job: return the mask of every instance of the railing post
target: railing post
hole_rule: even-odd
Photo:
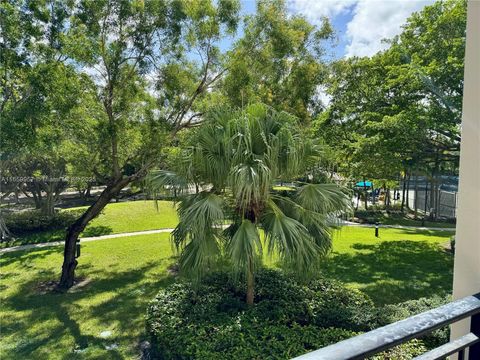
[[[476,314],[471,317],[471,321],[470,330],[474,335],[480,336],[480,314]],[[476,360],[480,359],[480,343],[476,343],[469,348],[468,354],[469,360]]]

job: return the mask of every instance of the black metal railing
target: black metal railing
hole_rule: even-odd
[[[458,354],[458,360],[465,360],[465,352],[468,348],[468,360],[480,360],[480,294],[469,296],[428,311],[368,332],[295,358],[294,360],[346,360],[363,359],[379,353],[398,345],[431,332],[444,326],[452,324],[462,319],[471,318],[470,333],[432,350],[418,356],[416,360],[429,360],[444,359],[447,355]]]

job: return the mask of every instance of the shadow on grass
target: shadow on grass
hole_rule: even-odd
[[[2,302],[3,308],[16,314],[23,314],[20,322],[16,316],[5,316],[2,320],[2,336],[19,336],[14,348],[4,352],[5,358],[31,358],[35,353],[54,349],[58,340],[73,342],[71,348],[63,359],[85,358],[81,351],[88,351],[89,357],[105,359],[123,359],[124,355],[115,347],[107,351],[106,347],[113,344],[129,346],[142,339],[132,339],[132,329],[143,329],[146,305],[160,289],[172,283],[174,278],[166,276],[154,278],[150,275],[146,280],[146,273],[171,259],[162,259],[131,270],[120,272],[96,272],[84,265],[78,275],[92,280],[84,287],[68,293],[59,293],[51,292],[40,295],[37,290],[38,284],[47,279],[56,279],[58,274],[51,270],[40,273],[21,285],[17,291]],[[99,334],[85,333],[81,330],[90,329],[95,328],[115,329],[110,337],[103,337]],[[14,257],[18,262],[20,257],[12,254],[4,254]],[[85,327],[81,325],[86,321],[90,322]],[[31,331],[30,327],[40,327]]]
[[[59,246],[54,246],[42,249],[33,249],[29,250],[17,251],[0,255],[0,267],[8,266],[13,263],[20,264],[21,269],[33,269],[35,261],[45,258],[53,254],[58,253],[62,253],[63,248],[60,244]],[[2,272],[2,279],[5,279],[8,274]]]
[[[9,247],[21,245],[32,244],[45,243],[50,242],[63,241],[65,237],[65,230],[50,230],[36,233],[32,233],[25,235],[19,236],[14,239],[3,242],[0,244],[0,248],[4,248]]]
[[[357,251],[353,253],[343,254],[334,253],[326,262],[323,271],[324,275],[348,283],[354,283],[359,285],[362,291],[369,295],[376,304],[396,303],[412,299],[446,293],[451,291],[453,272],[453,257],[440,249],[438,245],[427,242],[404,240],[406,241],[386,241],[373,245],[357,243],[352,246]]]

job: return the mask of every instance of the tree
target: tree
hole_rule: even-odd
[[[364,176],[388,180],[396,179],[401,172],[408,178],[414,172],[427,172],[433,177],[440,172],[455,171],[458,165],[459,130],[463,79],[463,53],[465,37],[466,1],[440,1],[412,15],[407,21],[401,34],[390,41],[390,48],[369,58],[350,58],[332,63],[328,91],[332,98],[328,110],[317,118],[318,137],[325,134],[324,139],[338,152],[343,171],[358,178]]]
[[[195,101],[202,97],[218,77],[220,52],[217,45],[224,33],[234,31],[237,22],[238,2],[226,0],[214,4],[211,0],[181,1],[152,0],[148,1],[104,1],[79,1],[70,19],[70,27],[65,33],[64,52],[87,72],[93,74],[102,108],[102,119],[97,130],[101,141],[98,150],[98,166],[94,169],[96,176],[107,186],[98,198],[75,223],[70,226],[66,234],[64,259],[59,287],[65,289],[73,285],[76,265],[75,244],[80,234],[86,226],[125,186],[144,177],[149,169],[160,159],[162,143],[168,143],[168,135],[192,124],[197,114],[194,110]],[[202,61],[201,65],[189,60],[187,54],[197,51]],[[158,81],[152,83],[148,78],[158,75]],[[182,76],[183,82],[175,83]],[[178,73],[173,69],[183,69]]]
[[[279,180],[292,180],[306,172],[312,164],[316,164],[320,155],[318,147],[304,136],[298,126],[298,120],[285,112],[278,112],[267,106],[258,104],[249,106],[241,111],[233,111],[227,108],[213,110],[207,114],[201,127],[194,131],[182,156],[184,160],[171,171],[158,170],[153,172],[149,180],[150,187],[156,190],[168,188],[182,194],[178,210],[180,221],[173,233],[173,241],[180,253],[180,268],[187,273],[199,275],[208,270],[219,256],[224,255],[229,259],[235,271],[245,274],[247,286],[246,302],[251,305],[254,301],[254,272],[265,246],[268,254],[278,254],[282,260],[297,268],[299,273],[306,273],[331,247],[330,227],[336,216],[350,207],[350,199],[343,189],[334,184],[303,183],[290,195],[274,191],[274,183]],[[189,195],[188,188],[194,184],[209,190]],[[232,223],[224,230],[223,226],[227,220]],[[261,240],[261,230],[264,234],[265,242]]]
[[[60,171],[73,177],[93,175],[97,183],[105,185],[105,189],[84,214],[68,228],[65,240],[64,258],[59,288],[67,289],[73,285],[76,265],[75,248],[79,235],[90,221],[126,186],[143,178],[150,167],[161,161],[162,145],[170,145],[173,135],[183,128],[196,124],[201,117],[202,100],[209,96],[208,90],[224,72],[218,45],[224,35],[234,33],[238,20],[239,3],[235,0],[153,0],[43,1],[12,0],[1,3],[2,18],[2,98],[2,129],[10,129],[13,139],[25,128],[24,134],[29,136],[30,118],[43,121],[53,134],[67,117],[77,122],[81,129],[72,132],[67,126],[62,134],[68,142],[65,147],[58,141],[46,142],[34,148],[34,155],[48,149],[47,159],[66,159]],[[26,80],[37,66],[49,69],[54,80],[69,71],[66,83],[32,96]],[[80,78],[88,85],[74,92],[74,103],[86,97],[89,106],[68,108],[61,116],[51,110],[58,110],[58,103],[53,107],[43,99],[55,98],[60,101],[71,94],[68,90],[70,81]],[[11,121],[18,127],[7,127],[3,120],[4,110]],[[64,151],[75,150],[83,159],[76,158],[70,153],[59,153],[60,148]],[[39,113],[32,103],[46,110]],[[19,105],[30,113],[19,113]],[[46,87],[51,83],[47,76]],[[37,82],[40,90],[43,82]],[[80,182],[75,185],[86,186]]]
[[[65,7],[60,3],[52,4],[52,20],[49,27],[43,29],[41,19],[45,14],[31,2],[23,10],[19,1],[1,3],[2,21],[1,34],[2,34],[0,71],[1,75],[1,90],[0,101],[1,115],[0,122],[2,135],[0,139],[2,173],[9,181],[3,181],[2,191],[7,187],[7,192],[22,193],[34,200],[35,206],[47,215],[53,215],[55,202],[68,183],[65,171],[67,163],[66,158],[71,157],[75,149],[68,149],[67,144],[74,142],[77,132],[85,127],[86,121],[77,115],[93,104],[87,99],[93,95],[91,84],[86,76],[78,73],[72,64],[61,62],[57,46],[58,32],[53,30],[65,17]],[[31,11],[36,13],[37,21],[27,17],[21,11]],[[87,132],[93,132],[91,126]]]
[[[327,70],[322,58],[325,52],[323,45],[325,41],[331,40],[333,32],[328,19],[324,18],[320,27],[313,26],[304,18],[297,15],[293,16],[289,15],[284,1],[258,0],[256,14],[245,19],[244,35],[235,44],[232,50],[228,54],[227,64],[228,72],[223,80],[220,88],[225,97],[225,101],[234,106],[240,107],[249,103],[262,102],[271,106],[278,110],[284,110],[299,117],[303,122],[308,122],[322,107],[318,99],[318,87],[324,83]]]

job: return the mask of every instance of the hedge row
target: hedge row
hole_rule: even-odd
[[[262,270],[257,274],[255,306],[249,307],[244,303],[245,293],[242,283],[223,273],[212,274],[199,284],[179,282],[161,291],[148,307],[146,323],[152,346],[152,358],[163,359],[287,359],[347,338],[395,320],[402,315],[408,316],[436,303],[406,303],[377,310],[369,298],[361,292],[346,288],[337,282],[326,280],[316,280],[303,284],[277,270]],[[422,340],[415,340],[381,355],[376,359],[409,359],[427,350]],[[436,342],[442,339],[433,338]]]

